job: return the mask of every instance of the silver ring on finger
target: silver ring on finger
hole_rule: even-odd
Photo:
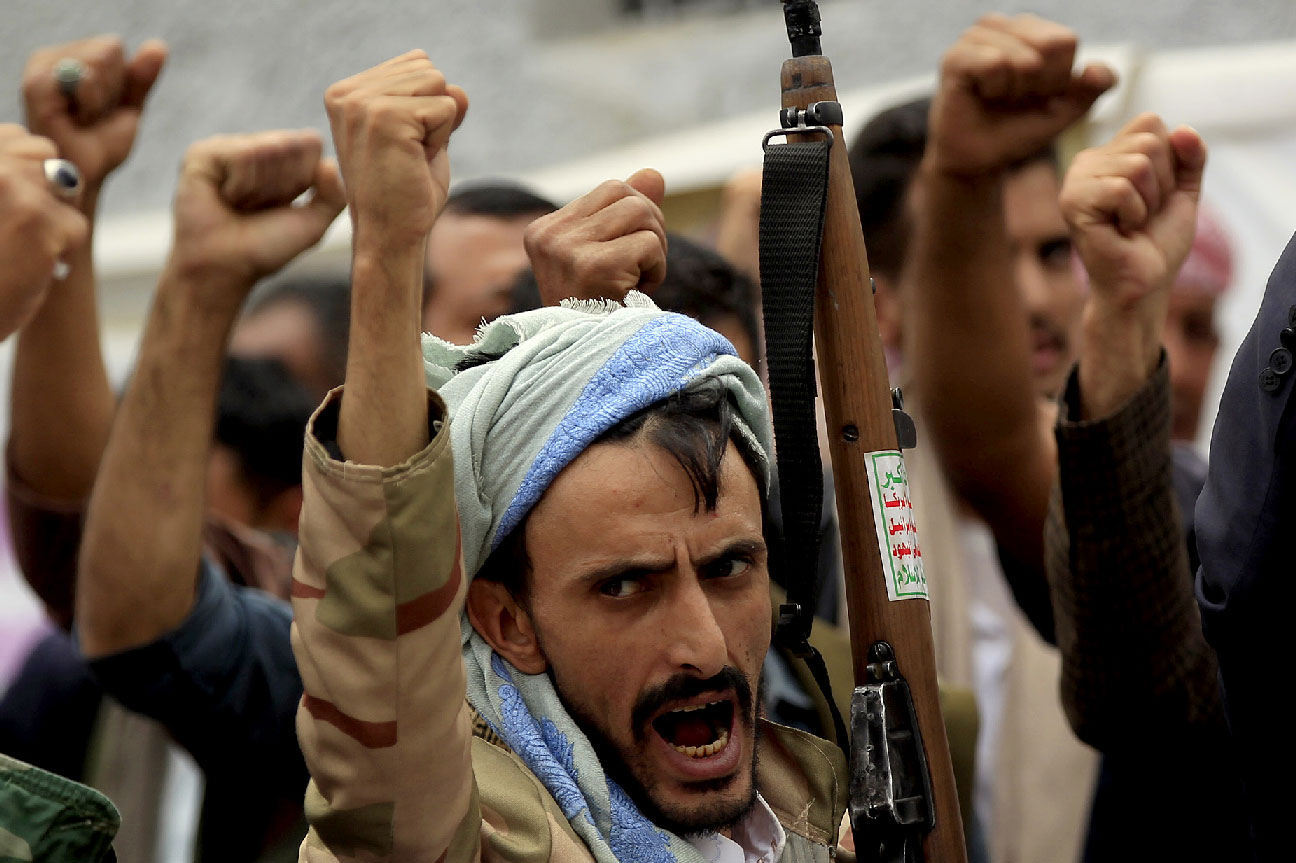
[[[83,62],[75,58],[67,57],[59,60],[54,67],[53,74],[61,93],[69,98],[73,98],[81,81],[85,78],[86,68]]]
[[[66,201],[71,201],[76,199],[82,187],[82,176],[76,165],[66,159],[44,159],[43,168],[48,188],[54,196]]]

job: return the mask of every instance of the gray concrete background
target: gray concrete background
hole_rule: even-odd
[[[774,104],[779,63],[787,51],[776,8],[685,16],[674,22],[617,22],[610,10],[617,0],[222,0],[80,0],[0,0],[0,80],[11,82],[0,105],[0,121],[20,120],[16,88],[25,56],[32,48],[100,32],[120,32],[132,46],[153,35],[167,40],[173,53],[151,100],[137,151],[111,184],[103,204],[107,215],[159,210],[168,204],[178,159],[187,143],[209,134],[283,127],[327,128],[320,97],[329,83],[410,48],[424,47],[450,78],[467,89],[474,105],[452,148],[456,177],[523,171],[684,126],[695,118],[717,118]],[[995,4],[972,0],[828,0],[821,4],[828,34],[825,45],[843,88],[930,72],[947,44],[983,10],[1030,11],[1063,21],[1094,43],[1137,43],[1153,49],[1296,38],[1296,3],[1291,0],[1101,0]]]

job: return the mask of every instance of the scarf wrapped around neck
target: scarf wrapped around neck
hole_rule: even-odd
[[[729,341],[690,318],[660,311],[647,297],[632,291],[624,303],[579,301],[500,318],[480,329],[472,346],[455,346],[427,334],[422,338],[428,384],[438,390],[450,409],[456,492],[465,569],[471,578],[504,537],[518,527],[559,473],[604,432],[632,414],[670,396],[710,382],[720,382],[735,408],[734,427],[751,445],[768,480],[771,435],[764,392],[756,373],[737,357]],[[524,674],[495,653],[463,616],[461,623],[468,701],[549,790],[573,828],[600,863],[626,859],[654,863],[702,863],[695,847],[648,821],[621,787],[606,776],[589,740],[566,711],[548,675]]]

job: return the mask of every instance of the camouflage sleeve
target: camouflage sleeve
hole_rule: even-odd
[[[302,861],[463,861],[479,859],[481,818],[470,758],[471,727],[460,647],[459,613],[464,595],[449,429],[441,398],[429,392],[430,445],[401,465],[385,469],[342,461],[335,442],[340,389],[317,411],[308,430],[303,475],[304,500],[293,586],[293,646],[305,689],[297,720],[298,738],[312,777],[304,803],[310,830],[300,852]]]

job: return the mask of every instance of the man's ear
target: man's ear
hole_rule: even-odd
[[[524,673],[538,674],[547,670],[547,661],[542,652],[529,614],[504,585],[485,579],[476,579],[469,585],[466,603],[470,623],[498,654]]]

